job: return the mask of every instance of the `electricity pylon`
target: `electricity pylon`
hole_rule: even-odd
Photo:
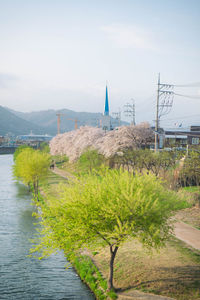
[[[156,104],[156,111],[155,130],[155,152],[157,152],[158,148],[158,143],[159,125],[161,116],[163,116],[169,113],[171,110],[173,103],[174,93],[173,88],[174,90],[174,85],[162,83],[160,83],[160,74],[159,72],[158,79],[157,97]]]
[[[134,126],[135,124],[135,103],[134,99],[131,99],[132,103],[128,103],[124,105],[124,113],[126,117],[131,117],[132,122],[131,120],[131,122]]]

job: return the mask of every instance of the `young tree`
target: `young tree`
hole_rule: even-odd
[[[37,150],[33,150],[32,148],[24,148],[24,149],[20,151],[15,160],[14,171],[14,175],[18,178],[22,180],[22,182],[28,185],[32,184],[35,198],[38,200],[38,196],[39,188],[38,190],[39,181],[45,178],[47,175],[49,169],[50,161],[50,156]]]
[[[169,219],[173,214],[174,211],[186,205],[183,201],[177,198],[177,195],[163,187],[160,181],[153,175],[133,175],[126,171],[104,169],[98,174],[91,174],[80,178],[80,180],[67,186],[63,186],[60,199],[48,199],[48,206],[43,206],[42,211],[42,222],[41,243],[34,251],[41,251],[44,256],[49,253],[48,247],[62,248],[67,253],[75,252],[84,247],[93,248],[108,245],[110,249],[110,264],[109,289],[114,288],[113,283],[113,272],[115,258],[118,250],[122,243],[130,237],[137,239],[145,246],[156,248],[163,246],[171,233],[173,227]]]
[[[96,150],[88,149],[83,152],[78,160],[78,165],[81,170],[82,171],[87,173],[88,171],[90,172],[94,169],[99,169],[102,164],[105,160],[103,155],[98,153],[98,151]]]

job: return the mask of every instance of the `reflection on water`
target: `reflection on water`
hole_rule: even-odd
[[[64,267],[67,262],[61,253],[44,260],[40,261],[33,258],[27,257],[29,250],[32,246],[30,241],[34,236],[36,229],[34,225],[37,221],[32,215],[34,208],[31,204],[31,196],[27,188],[23,185],[13,181],[12,170],[12,155],[0,155],[0,210],[1,214],[0,221],[0,299],[25,299],[29,300],[46,299],[44,300],[65,299],[71,300],[75,299],[86,300],[95,299],[89,290],[81,281],[72,268],[70,268],[66,271]]]
[[[13,185],[16,187],[16,191],[15,198],[20,200],[27,199],[27,196],[29,199],[30,195],[30,192],[26,186],[22,184],[17,181],[15,181]]]

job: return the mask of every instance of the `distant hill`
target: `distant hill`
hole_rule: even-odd
[[[56,113],[60,113],[64,115],[61,115],[61,133],[73,130],[75,126],[75,124],[74,120],[77,119],[78,121],[78,127],[85,125],[93,126],[97,126],[102,115],[101,113],[76,112],[71,110],[65,109],[61,109],[63,110],[51,110],[31,112],[28,113],[18,112],[11,110],[10,111],[17,116],[29,122],[36,124],[42,128],[46,128],[46,133],[53,135],[57,135],[57,118]],[[113,123],[116,127],[117,125],[116,120],[112,119]],[[123,122],[121,123],[123,124],[127,124],[129,123]],[[68,120],[71,119],[73,120]]]
[[[42,128],[42,127],[32,123],[18,116],[7,109],[1,106],[0,107],[0,135],[5,135],[9,133],[14,134],[12,135],[18,136],[16,135],[28,134],[32,131],[35,134],[43,134],[47,133],[46,128]]]

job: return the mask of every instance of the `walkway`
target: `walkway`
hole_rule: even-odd
[[[180,222],[175,223],[175,227],[174,234],[177,238],[183,241],[194,248],[198,250],[200,250],[200,230],[197,229],[183,222],[179,221]]]
[[[51,169],[52,172],[68,180],[69,178],[72,179],[75,177],[71,174],[63,170],[56,167],[53,168],[55,169]]]

